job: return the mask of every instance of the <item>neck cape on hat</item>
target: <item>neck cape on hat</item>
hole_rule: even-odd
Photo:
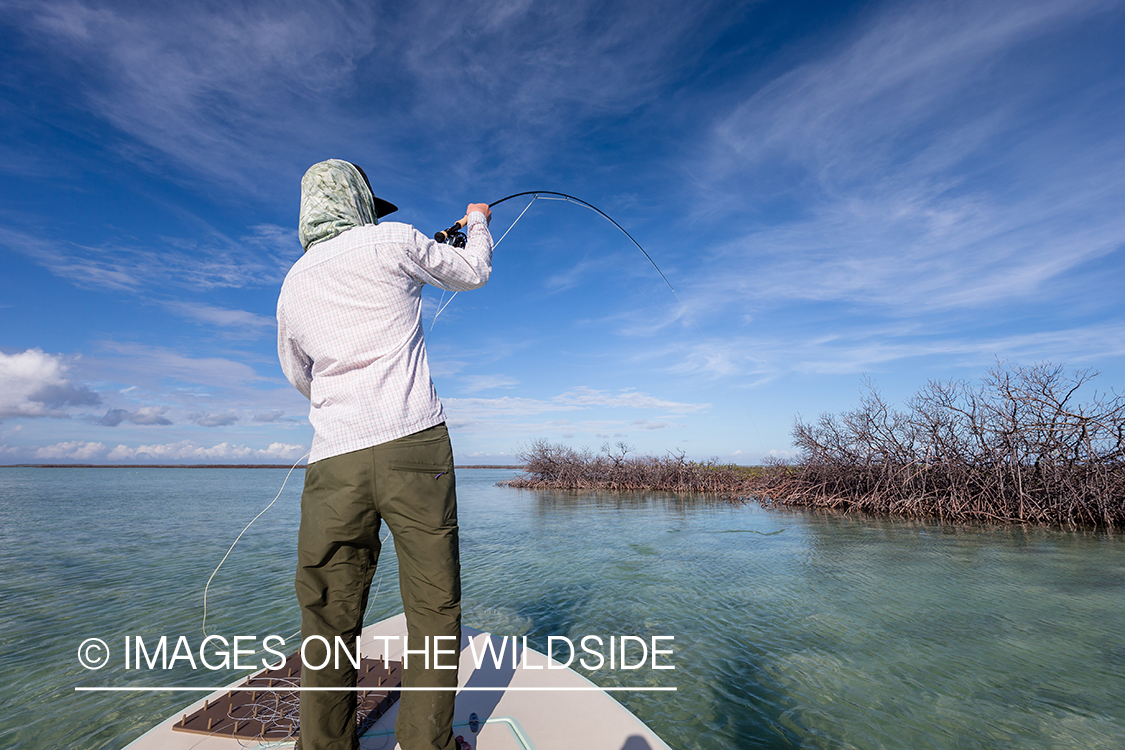
[[[342,160],[332,159],[312,165],[302,178],[299,226],[299,240],[306,251],[315,244],[332,238],[351,228],[368,224],[377,224],[379,218],[397,210],[394,205],[375,197],[362,172],[355,165]]]

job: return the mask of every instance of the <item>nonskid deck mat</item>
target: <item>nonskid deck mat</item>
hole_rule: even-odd
[[[300,686],[301,660],[298,653],[291,654],[280,668],[261,672],[216,698],[208,698],[202,707],[190,714],[186,714],[171,727],[176,731],[251,740],[282,740],[298,737],[299,692],[283,688]],[[389,660],[385,669],[383,660],[363,657],[358,672],[357,715],[358,731],[362,732],[388,710],[401,693],[396,689],[402,685],[402,663]]]

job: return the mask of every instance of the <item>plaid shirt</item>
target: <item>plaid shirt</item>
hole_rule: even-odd
[[[482,212],[469,214],[467,247],[460,249],[433,241],[408,225],[390,222],[352,228],[333,238],[313,245],[291,268],[283,284],[277,308],[279,358],[286,377],[310,402],[310,419],[315,431],[309,462],[313,462],[389,441],[444,422],[444,412],[430,376],[421,321],[421,289],[427,283],[449,291],[466,291],[485,285],[491,273],[492,239]]]

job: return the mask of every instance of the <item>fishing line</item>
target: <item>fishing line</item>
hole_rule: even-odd
[[[554,191],[526,191],[507,196],[489,204],[490,208],[519,197],[532,196],[528,203],[499,239],[493,245],[494,249],[498,246],[537,200],[551,200],[568,202],[590,209],[611,223],[635,245],[658,273],[680,305],[685,315],[699,333],[703,341],[707,340],[696,320],[687,312],[687,306],[656,262],[633,236],[611,217],[599,208],[588,202],[571,195]],[[287,474],[275,498],[246,525],[235,539],[209,578],[205,587],[203,597],[203,632],[206,637],[207,598],[210,584],[239,541],[252,524],[274,505],[284,489],[290,476],[300,462],[311,454],[307,453],[294,463]],[[431,322],[431,332],[438,317],[456,296],[455,292],[446,302],[443,293],[438,309]],[[459,222],[448,230],[438,233],[436,239],[442,242],[447,235],[453,235],[463,226]],[[749,409],[739,393],[756,434],[757,428]],[[374,595],[377,597],[382,576],[381,575]],[[382,542],[390,537],[390,530]],[[718,356],[718,351],[712,346],[714,353]],[[759,442],[765,450],[758,433]]]
[[[515,225],[522,217],[539,196],[534,196],[509,227],[495,244],[494,246],[499,245]]]
[[[701,340],[707,343],[718,361],[723,360],[717,349],[711,344],[694,318],[688,312],[688,308],[666,276],[649,254],[633,236],[611,217],[599,208],[588,202],[571,195],[554,191],[526,191],[507,196],[489,204],[489,209],[510,200],[525,196],[532,196],[531,200],[494,245],[494,250],[537,199],[569,202],[592,210],[615,226],[635,245],[658,273],[681,307],[683,313],[700,335]],[[739,397],[743,404],[764,455],[765,447],[753,418],[742,394],[738,392]],[[456,297],[457,291],[446,302],[443,290],[441,301],[430,326],[431,333],[439,315]],[[434,236],[437,241],[444,242],[447,236],[453,236],[462,225],[459,221],[451,228]]]
[[[623,233],[640,251],[655,269],[682,307],[686,310],[686,306],[670,282],[654,260],[633,236],[611,217],[599,208],[586,201],[564,193],[552,191],[526,191],[507,196],[489,204],[489,209],[512,199],[531,195],[532,199],[493,246],[494,250],[537,199],[569,202],[590,209],[607,220]],[[439,303],[439,308],[431,322],[431,332],[439,314],[452,302],[458,292],[454,292],[448,301],[443,304]],[[446,233],[438,233],[439,238]],[[444,291],[441,299],[444,301]],[[692,321],[698,330],[698,325]]]
[[[513,222],[509,226],[500,239],[493,244],[493,251],[498,246],[536,200],[539,196],[534,196]],[[431,322],[430,330],[432,331],[438,317],[441,313],[453,300],[456,296],[457,292],[453,293],[448,302],[445,302],[445,290],[443,290],[442,297],[438,309]]]
[[[570,202],[587,208],[594,211],[611,223],[627,236],[649,261],[679,301],[679,298],[670,282],[652,258],[636,239],[610,216],[592,204],[581,199],[563,193],[551,191],[527,191],[508,196],[489,204],[490,208],[512,199],[528,195],[534,196],[532,203],[536,199],[554,200]]]
[[[300,462],[310,455],[311,451],[298,458],[289,470],[275,498],[252,519],[243,529],[235,539],[207,581],[203,595],[203,619],[202,628],[204,635],[208,635],[206,630],[207,600],[209,587],[213,579],[238,542],[254,522],[273,506],[284,490],[290,476]]]
[[[203,623],[202,628],[205,636],[207,635],[206,626],[208,590],[211,582],[238,542],[252,524],[274,505],[284,490],[290,476],[303,459],[310,455],[311,451],[299,458],[288,472],[275,498],[252,519],[243,529],[234,541],[207,581],[203,596]],[[382,575],[381,573],[372,600],[377,599],[381,585]],[[382,546],[392,534],[389,527],[387,533],[380,542]],[[286,641],[300,634],[301,630],[299,629],[284,639]]]

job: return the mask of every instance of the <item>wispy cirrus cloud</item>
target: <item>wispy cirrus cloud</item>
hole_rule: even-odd
[[[551,402],[564,408],[593,406],[621,408],[658,410],[671,413],[688,413],[706,410],[711,404],[699,403],[683,403],[662,399],[631,389],[627,389],[613,393],[580,386],[556,396]]]
[[[248,336],[259,336],[264,330],[277,327],[274,318],[243,310],[227,308],[202,302],[194,302],[179,300],[165,300],[159,304],[181,316],[223,328],[234,329],[243,332]]]
[[[674,402],[630,389],[614,392],[602,391],[585,387],[575,387],[546,400],[522,397],[472,398],[443,398],[451,426],[464,432],[489,433],[496,436],[557,434],[562,430],[587,434],[617,432],[624,434],[640,430],[659,430],[671,425],[666,419],[652,420],[634,417],[638,411],[655,411],[665,415],[681,415],[706,411],[711,404]],[[546,415],[581,412],[598,415],[587,419],[550,418]],[[617,418],[606,418],[607,408],[623,415]]]
[[[100,346],[101,354],[91,357],[91,364],[100,376],[117,382],[141,385],[154,388],[161,382],[174,382],[211,388],[230,389],[278,379],[260,375],[250,364],[230,358],[213,356],[193,357],[168,347],[152,346],[129,342],[103,341]]]
[[[244,189],[254,189],[254,178],[264,170],[244,168],[247,155],[269,153],[314,122],[317,108],[306,106],[352,84],[357,59],[368,54],[376,43],[374,10],[365,4],[330,2],[313,7],[294,2],[265,3],[215,7],[185,6],[106,5],[73,1],[17,4],[33,42],[49,47],[60,62],[70,66],[80,94],[101,117],[145,145],[211,177],[234,181]],[[278,108],[288,110],[287,117],[274,117]]]
[[[0,245],[30,257],[52,273],[82,288],[146,293],[153,288],[175,288],[205,291],[279,284],[300,252],[294,236],[279,232],[271,225],[258,225],[252,234],[235,241],[214,233],[210,242],[164,239],[158,246],[112,245],[93,246],[0,226]],[[209,314],[215,321],[220,317],[214,307],[210,312],[203,306],[181,303],[180,310],[199,319]]]
[[[746,387],[762,386],[788,374],[848,375],[897,368],[910,361],[938,360],[946,367],[967,368],[981,373],[1000,358],[1020,362],[1051,361],[1078,365],[1125,355],[1125,320],[1099,322],[1081,327],[1036,330],[986,335],[979,331],[929,330],[908,322],[873,325],[849,324],[825,321],[820,332],[811,325],[779,335],[769,331],[754,331],[730,336],[721,341],[671,342],[638,355],[650,362],[666,362],[665,370],[676,375],[730,378]]]
[[[107,250],[87,247],[69,241],[55,240],[0,226],[0,244],[14,251],[27,255],[59,277],[65,278],[82,287],[134,291],[143,283],[136,272],[137,264],[123,264]]]
[[[592,407],[657,410],[670,413],[691,413],[707,409],[711,405],[683,403],[662,399],[640,392],[628,389],[614,393],[579,386],[549,399],[538,399],[522,397],[472,398],[448,398],[443,400],[453,413],[462,414],[487,415],[492,417],[536,415],[551,412],[574,411]]]
[[[1053,0],[1031,3],[1000,2],[983,6],[970,3],[891,5],[882,7],[839,46],[767,83],[718,124],[714,137],[725,145],[726,166],[715,165],[721,171],[748,162],[757,164],[778,155],[808,164],[826,185],[843,185],[846,178],[863,174],[884,176],[895,163],[932,172],[957,164],[987,140],[996,129],[1013,125],[1006,121],[1035,94],[1033,89],[997,100],[972,101],[966,96],[972,86],[985,93],[998,83],[993,76],[1005,55],[1021,53],[1020,46],[1050,35],[1061,27],[1082,22],[1114,5],[1104,0]],[[936,133],[961,136],[956,140],[928,137]],[[1033,79],[1041,72],[1030,69],[1025,75]],[[1039,81],[1057,86],[1062,81]]]
[[[158,153],[203,176],[258,194],[275,189],[264,178],[307,166],[307,153],[328,149],[341,153],[378,143],[378,168],[390,182],[410,186],[396,155],[408,151],[416,169],[507,176],[553,159],[553,150],[536,147],[584,134],[584,123],[607,116],[624,115],[660,101],[664,88],[685,83],[683,66],[667,64],[672,56],[692,63],[747,9],[724,3],[700,2],[686,15],[672,2],[630,2],[610,8],[589,0],[560,5],[525,2],[496,5],[427,0],[394,7],[336,0],[314,6],[288,0],[208,7],[194,5],[148,6],[68,1],[13,3],[30,46],[49,52],[50,63],[65,70],[89,109],[145,147],[131,157],[144,164]],[[428,143],[424,154],[416,149],[421,136]],[[441,117],[455,105],[457,118]]]
[[[656,422],[652,422],[646,419],[639,419],[631,423],[631,426],[645,430],[660,430],[675,426],[671,424],[663,421]]]
[[[513,388],[520,383],[517,379],[504,375],[477,375],[458,378],[456,382],[461,392],[466,393],[475,393],[489,390]]]
[[[839,44],[769,82],[715,123],[701,162],[696,164],[706,202],[699,204],[695,217],[738,221],[750,227],[745,236],[712,244],[708,259],[727,273],[688,284],[684,294],[697,314],[715,314],[736,307],[760,310],[779,302],[839,303],[909,315],[998,307],[1047,295],[1061,299],[1088,296],[1091,284],[1107,294],[1105,280],[1085,269],[1125,245],[1125,218],[1113,207],[1125,202],[1125,138],[1119,130],[1089,130],[1089,116],[1100,108],[1110,120],[1114,106],[1103,83],[1076,61],[1042,55],[1042,48],[1062,43],[1055,35],[1094,22],[1112,3],[1070,2],[886,6]]]
[[[861,372],[893,372],[898,382],[988,366],[998,357],[1098,364],[1121,356],[1120,249],[1125,241],[1125,138],[1122,134],[1121,4],[1088,1],[845,3],[812,20],[789,4],[703,2],[687,12],[669,2],[482,3],[429,0],[399,5],[267,3],[162,6],[97,0],[2,0],[11,46],[13,99],[0,110],[16,145],[0,144],[0,170],[29,196],[3,211],[0,241],[56,276],[20,299],[11,318],[26,321],[33,297],[44,300],[37,342],[67,330],[65,347],[86,346],[63,379],[101,402],[19,401],[28,408],[81,418],[90,443],[71,443],[73,422],[30,421],[20,438],[65,454],[107,455],[119,443],[211,448],[197,437],[220,429],[232,444],[302,443],[309,404],[282,381],[271,348],[271,291],[301,252],[293,234],[298,179],[308,164],[332,155],[362,162],[405,220],[433,230],[435,206],[537,188],[563,189],[604,207],[651,251],[684,303],[675,303],[643,260],[611,227],[612,242],[565,218],[567,209],[530,212],[499,252],[490,288],[446,310],[428,341],[433,371],[453,425],[502,453],[518,435],[628,436],[657,450],[690,434],[730,453],[746,427],[729,406],[735,390],[748,387],[789,415],[822,394],[801,392],[809,383],[838,385]],[[83,331],[67,328],[73,286],[96,290]],[[134,301],[207,327],[207,337],[164,314],[127,318]],[[553,386],[570,367],[587,389]],[[428,330],[436,294],[424,302]],[[173,425],[138,424],[156,415]]]

